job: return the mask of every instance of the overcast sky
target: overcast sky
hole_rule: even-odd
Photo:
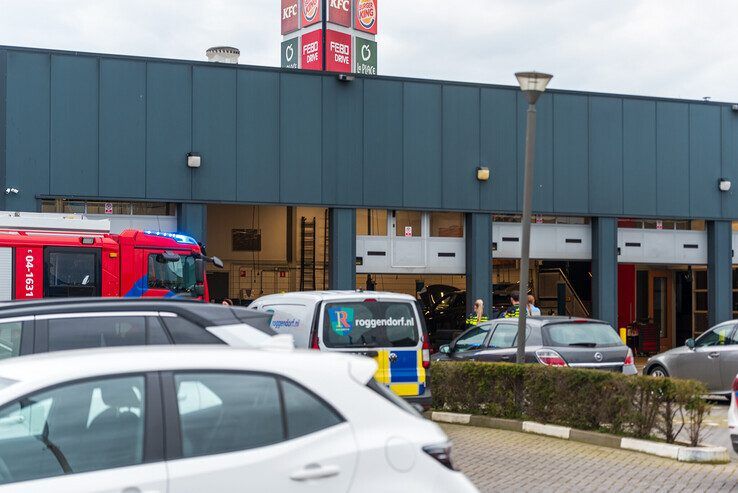
[[[738,71],[737,44],[738,0],[379,0],[379,74],[506,84],[515,84],[513,73],[526,68],[554,73],[551,87],[569,89],[700,99],[706,95],[716,100],[738,102]],[[0,44],[7,45],[202,60],[207,46],[230,44],[241,49],[241,63],[274,66],[279,65],[279,0],[0,0]]]

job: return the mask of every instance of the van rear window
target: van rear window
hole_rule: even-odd
[[[330,348],[381,347],[412,347],[418,345],[420,328],[416,319],[412,304],[404,302],[360,302],[327,303],[324,308],[323,327],[323,343]]]

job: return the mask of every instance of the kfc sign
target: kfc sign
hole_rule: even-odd
[[[301,41],[301,68],[305,70],[323,70],[323,60],[322,56],[323,50],[323,34],[322,30],[318,29],[302,36]]]
[[[328,22],[329,22],[347,27],[351,27],[351,0],[328,0]]]
[[[322,21],[321,12],[322,14],[322,0],[302,0],[302,26],[303,28],[317,23]]]
[[[377,0],[355,0],[355,29],[372,34],[377,34]]]
[[[299,9],[298,0],[281,0],[281,33],[284,35],[295,31],[299,29]]]
[[[352,58],[351,35],[331,30],[326,30],[326,45],[327,49],[326,56],[326,70],[334,72],[352,73]]]

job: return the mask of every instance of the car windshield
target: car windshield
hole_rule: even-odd
[[[543,331],[545,345],[557,347],[608,347],[619,346],[623,344],[620,338],[613,328],[607,324],[592,322],[581,322],[579,323],[555,323],[544,326]]]
[[[325,305],[323,320],[323,340],[326,346],[334,348],[365,347],[413,347],[418,344],[420,328],[411,302],[387,302],[359,301],[357,302],[345,302],[329,303]]]
[[[167,261],[162,254],[150,254],[148,260],[148,286],[151,288],[166,289],[176,293],[190,293],[196,284],[196,276],[195,274],[196,264],[194,256],[186,256],[180,255],[178,260],[174,261]]]

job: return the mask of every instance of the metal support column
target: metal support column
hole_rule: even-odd
[[[466,313],[472,313],[474,300],[479,299],[484,301],[485,315],[492,317],[492,214],[476,213],[466,213],[465,220],[466,264]]]
[[[207,238],[207,205],[196,203],[182,203],[177,206],[177,214],[178,232],[191,236],[201,243],[206,244]]]
[[[617,329],[618,302],[617,293],[618,256],[617,248],[617,218],[592,218],[592,308],[593,317],[607,322]]]
[[[329,230],[330,240],[329,245],[330,253],[329,258],[330,268],[329,285],[330,289],[351,290],[356,289],[356,209],[332,208],[329,213]]]
[[[708,251],[708,322],[710,326],[732,319],[732,297],[732,223],[728,221],[707,221]]]

